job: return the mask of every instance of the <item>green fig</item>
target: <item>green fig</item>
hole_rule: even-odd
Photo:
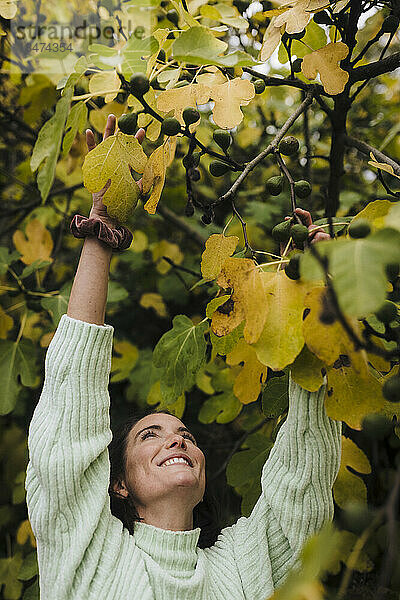
[[[283,191],[284,177],[280,175],[278,176],[274,176],[268,179],[266,183],[266,190],[270,195],[277,196]]]
[[[281,141],[279,145],[279,149],[280,153],[286,156],[291,156],[297,153],[299,149],[299,143],[297,139],[295,137],[291,136],[285,136]]]
[[[294,73],[300,73],[303,60],[304,59],[298,58],[293,61],[292,66]]]
[[[192,124],[197,122],[200,118],[200,114],[197,109],[190,107],[186,107],[188,108],[185,108],[182,115],[184,121],[187,126],[189,126]]]
[[[300,277],[300,254],[296,254],[290,258],[289,262],[285,267],[285,272],[287,276],[288,277],[293,280],[298,280]]]
[[[150,87],[149,81],[147,77],[140,73],[136,73],[131,76],[129,84],[130,84],[130,91],[134,96],[141,97],[149,91]]]
[[[212,175],[216,177],[219,177],[225,174],[229,170],[229,166],[225,163],[217,160],[218,161],[212,161],[209,166],[209,170]]]
[[[385,301],[383,305],[375,312],[376,317],[383,323],[388,324],[394,320],[397,316],[397,307],[393,302],[389,301]]]
[[[181,126],[179,122],[176,118],[172,117],[167,117],[169,118],[164,119],[161,125],[161,132],[165,135],[169,136],[173,136],[177,135],[180,131],[181,130]]]
[[[257,79],[254,83],[255,90],[256,94],[262,94],[265,90],[266,86],[264,80],[260,79]]]
[[[229,131],[221,129],[218,129],[213,131],[213,138],[216,143],[219,147],[226,152],[227,150],[230,146],[232,141],[231,136]]]
[[[282,243],[284,243],[288,241],[290,237],[290,233],[292,222],[289,218],[289,220],[278,223],[272,230],[272,236],[275,241]]]
[[[295,182],[295,192],[297,196],[301,199],[304,199],[308,197],[311,193],[312,192],[312,188],[309,182],[305,180],[300,180]]]
[[[138,118],[136,113],[128,113],[130,114],[125,114],[121,116],[118,120],[118,126],[121,131],[126,134],[134,135],[136,133],[137,125],[137,118]]]
[[[290,233],[296,245],[301,244],[302,244],[308,239],[308,235],[309,235],[308,229],[305,225],[299,224],[296,224],[292,225]]]
[[[178,12],[174,9],[172,9],[167,12],[166,16],[169,21],[177,27],[178,27],[179,21],[179,17]]]
[[[371,230],[370,225],[368,221],[360,218],[355,220],[351,222],[348,228],[348,234],[353,238],[359,239],[368,236]]]

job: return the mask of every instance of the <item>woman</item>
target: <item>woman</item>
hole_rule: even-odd
[[[195,440],[179,419],[167,413],[155,413],[146,416],[129,428],[119,469],[113,469],[111,483],[108,447],[111,441],[108,384],[111,361],[113,328],[104,321],[111,248],[95,237],[86,237],[70,297],[67,314],[62,317],[46,355],[44,388],[30,424],[29,439],[30,458],[26,482],[29,517],[37,540],[41,596],[41,600],[156,600],[266,600],[283,581],[289,570],[297,564],[304,541],[333,517],[332,487],[340,465],[341,443],[341,423],[327,417],[324,405],[324,387],[315,393],[307,392],[291,381],[289,388],[289,412],[262,471],[262,492],[250,516],[222,530],[215,544],[206,548],[199,548],[200,527],[193,528],[193,511],[202,500],[205,490],[205,458]],[[110,510],[109,486],[133,517],[131,531]],[[93,196],[92,216],[111,228],[117,225],[110,220],[101,199],[107,187]],[[115,126],[115,116],[109,116],[103,137],[113,134]],[[88,150],[95,146],[93,133],[87,130]],[[144,130],[135,135],[143,141]]]

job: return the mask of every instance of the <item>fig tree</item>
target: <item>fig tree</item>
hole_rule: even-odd
[[[385,381],[382,388],[382,392],[385,399],[391,402],[395,403],[400,402],[400,377],[397,375],[389,378]]]
[[[217,161],[212,161],[209,166],[209,170],[212,175],[216,177],[219,177],[224,175],[229,170],[229,166],[225,163],[221,161],[215,160]]]
[[[229,131],[221,129],[216,129],[213,133],[213,138],[216,143],[222,150],[227,151],[227,150],[230,146],[232,141],[231,136]]]
[[[297,254],[291,257],[289,262],[285,267],[285,272],[287,276],[288,277],[293,280],[298,280],[300,277],[300,256],[301,255]]]
[[[290,237],[290,232],[292,223],[291,219],[277,224],[272,230],[272,236],[274,240],[280,243],[284,243],[288,241]]]
[[[200,118],[200,114],[196,109],[191,107],[186,107],[188,108],[185,108],[182,114],[184,122],[188,127],[192,124],[197,122]]]
[[[348,228],[348,233],[351,237],[356,239],[363,238],[369,235],[371,230],[370,225],[368,221],[364,219],[357,219],[351,222]]]
[[[320,24],[324,24],[328,25],[332,24],[332,21],[329,15],[326,11],[321,11],[319,12],[314,14],[314,15],[313,19],[315,23]]]
[[[164,119],[161,125],[161,132],[165,135],[169,136],[173,136],[177,135],[180,131],[181,130],[181,126],[179,122],[176,118],[172,117],[167,117],[169,118]]]
[[[383,305],[375,312],[376,317],[383,323],[388,324],[394,320],[397,316],[397,308],[394,303],[389,301],[385,301]]]
[[[303,38],[306,32],[305,29],[304,29],[299,32],[290,34],[288,34],[288,37],[291,39],[299,40]]]
[[[280,153],[286,156],[291,156],[297,153],[299,149],[299,143],[297,139],[295,137],[291,136],[285,136],[281,141],[279,145],[279,149]]]
[[[280,175],[281,176],[275,176],[268,179],[266,183],[266,191],[271,195],[276,196],[280,194],[283,190],[284,177]]]
[[[130,91],[134,96],[141,97],[149,91],[150,86],[148,78],[144,75],[140,73],[136,73],[131,76],[129,84],[130,84]]]
[[[136,113],[128,113],[130,114],[125,114],[121,116],[118,120],[118,126],[121,131],[126,134],[134,135],[136,133],[137,125],[137,118],[138,118]]]
[[[265,82],[261,79],[257,79],[254,83],[255,90],[256,94],[260,94],[264,92],[265,90]]]
[[[312,192],[312,188],[309,182],[305,180],[300,180],[295,182],[295,192],[297,196],[301,199],[304,199],[308,197],[311,193]]]
[[[309,235],[308,229],[305,225],[299,224],[295,224],[293,225],[292,225],[290,233],[296,245],[303,244],[308,238],[308,233]]]

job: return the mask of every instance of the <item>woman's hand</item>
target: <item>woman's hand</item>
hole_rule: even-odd
[[[111,179],[109,179],[104,187],[98,192],[92,193],[93,203],[89,217],[95,217],[99,218],[107,225],[113,228],[117,227],[119,224],[117,220],[110,217],[107,213],[107,209],[103,202],[103,198],[111,183]],[[109,114],[103,136],[103,140],[104,140],[115,132],[116,120],[116,116],[113,114]],[[89,152],[95,148],[96,146],[94,135],[91,129],[86,129],[86,139],[88,150]],[[141,144],[145,137],[145,129],[139,129],[135,136],[138,140]],[[139,187],[140,191],[142,190],[141,181],[135,182]]]
[[[298,215],[304,225],[308,228],[309,232],[308,242],[311,244],[317,243],[316,242],[330,239],[330,235],[324,231],[321,227],[318,227],[313,224],[311,215],[309,211],[304,210],[300,208],[296,208],[294,212]]]

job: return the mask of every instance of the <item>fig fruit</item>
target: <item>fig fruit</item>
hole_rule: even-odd
[[[300,73],[303,60],[302,58],[298,58],[293,61],[292,66],[294,73]]]
[[[130,86],[131,93],[135,96],[141,97],[149,91],[150,87],[149,81],[147,77],[141,73],[137,73],[132,75],[129,82]]]
[[[292,225],[290,233],[296,245],[302,244],[308,239],[308,235],[309,235],[308,229],[305,225],[299,224],[295,224],[293,225]]]
[[[188,108],[185,108],[182,114],[184,122],[188,126],[192,124],[197,122],[200,118],[200,114],[196,109],[191,107],[186,107]]]
[[[318,24],[322,24],[331,25],[332,21],[329,15],[326,11],[321,11],[317,13],[315,13],[313,18],[314,22]]]
[[[178,27],[179,21],[179,17],[178,12],[174,9],[172,9],[167,12],[166,17],[169,21],[177,27]]]
[[[348,233],[351,237],[356,239],[363,238],[369,235],[371,230],[370,225],[368,221],[364,219],[358,219],[351,222],[348,228]]]
[[[297,196],[301,199],[305,199],[306,198],[311,194],[312,190],[311,184],[308,181],[304,180],[300,180],[295,182],[295,192]]]
[[[272,230],[272,236],[274,240],[280,243],[284,243],[288,241],[291,235],[290,231],[291,229],[292,223],[291,219],[277,224]]]
[[[385,399],[391,402],[395,403],[400,402],[400,376],[392,376],[385,381],[382,388],[382,392]]]
[[[284,177],[280,175],[281,176],[275,176],[268,179],[266,183],[266,191],[271,195],[276,196],[280,194],[283,190]]]
[[[161,132],[165,135],[169,136],[173,136],[177,135],[180,131],[181,130],[181,126],[179,122],[176,118],[172,117],[167,117],[169,118],[164,119],[161,126]]]
[[[299,149],[299,143],[297,139],[295,137],[291,136],[285,136],[281,141],[279,145],[279,149],[280,153],[286,156],[291,156],[297,153]]]
[[[130,113],[121,116],[118,120],[118,126],[121,131],[126,134],[134,135],[136,133],[137,125],[137,120],[138,118],[136,113]]]
[[[392,321],[397,317],[397,308],[394,303],[389,301],[385,301],[383,305],[375,312],[377,319],[383,323],[388,324]]]
[[[231,136],[229,131],[221,129],[218,129],[213,131],[213,138],[216,143],[222,150],[227,151],[227,150],[230,146],[232,141]]]
[[[300,277],[300,256],[301,255],[297,254],[290,258],[289,262],[285,267],[285,272],[287,276],[288,277],[293,280],[298,280]]]
[[[255,90],[256,94],[260,94],[264,92],[266,87],[265,84],[265,82],[261,79],[257,79],[254,83]]]
[[[216,160],[218,161],[212,161],[209,166],[209,170],[212,175],[216,177],[219,177],[224,175],[229,169],[228,165],[227,165],[221,161]]]

